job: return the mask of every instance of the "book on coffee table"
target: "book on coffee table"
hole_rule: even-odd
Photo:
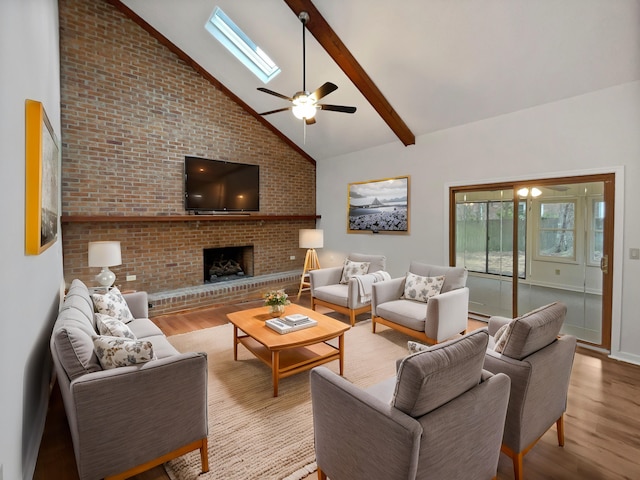
[[[283,317],[280,317],[280,320],[282,320],[287,324],[294,326],[306,323],[310,322],[309,321],[309,317],[305,315],[301,314],[290,314],[292,315],[287,315]]]
[[[285,334],[302,329],[311,327],[317,325],[317,321],[307,317],[306,320],[296,324],[297,325],[292,325],[283,320],[284,316],[283,318],[276,318],[267,320],[265,323],[268,327],[281,334]]]

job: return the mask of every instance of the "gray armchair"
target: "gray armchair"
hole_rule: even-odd
[[[511,379],[511,393],[503,438],[502,451],[512,459],[516,480],[523,479],[523,457],[549,428],[556,424],[559,445],[564,446],[564,425],[563,418],[567,402],[567,394],[576,345],[576,337],[569,335],[558,336],[566,314],[566,305],[557,302],[540,308],[513,320],[502,317],[491,317],[488,325],[491,337],[483,368],[494,373],[506,373]],[[508,326],[499,331],[504,324]]]
[[[351,325],[355,325],[355,316],[370,311],[371,307],[371,294],[367,292],[362,296],[361,287],[355,277],[350,278],[346,284],[340,283],[343,271],[343,266],[318,269],[310,271],[311,308],[315,310],[318,304],[349,316]],[[384,271],[386,267],[386,257],[382,255],[371,255],[352,253],[346,259],[356,262],[369,262],[368,273]]]
[[[411,262],[409,272],[413,274],[428,277],[444,276],[444,282],[439,294],[433,296],[426,302],[412,300],[404,297],[406,277],[395,278],[391,280],[374,284],[372,288],[372,329],[375,334],[378,323],[400,331],[421,341],[432,344],[441,342],[457,334],[466,332],[468,320],[468,307],[469,291],[466,286],[467,270],[462,267],[452,267],[434,266],[417,262]]]
[[[363,391],[325,367],[315,367],[310,374],[316,457],[319,480],[347,480],[468,479],[479,480],[495,478],[509,393],[509,378],[504,374],[493,375],[481,369],[488,341],[486,328],[408,356],[400,362],[396,376]]]

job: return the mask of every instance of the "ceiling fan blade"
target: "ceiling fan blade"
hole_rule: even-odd
[[[306,126],[307,125],[312,125],[316,123],[316,120],[314,116],[313,118],[309,118],[305,119]]]
[[[323,110],[333,111],[353,114],[354,113],[356,112],[356,107],[347,106],[333,105],[321,104],[319,104],[316,106]]]
[[[321,86],[313,92],[310,96],[314,98],[317,101],[336,90],[338,87],[334,84],[330,82],[327,82]]]
[[[292,107],[290,106],[291,107],[286,107],[261,113],[259,114],[261,115],[267,115],[284,111],[291,110]]]
[[[260,87],[256,89],[263,92],[289,101],[293,101],[294,100],[290,97],[284,95],[262,87]]]

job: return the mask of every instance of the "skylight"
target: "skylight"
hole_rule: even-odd
[[[233,55],[266,84],[282,70],[270,59],[268,55],[249,38],[219,7],[216,7],[213,13],[205,25],[206,30],[225,46]]]

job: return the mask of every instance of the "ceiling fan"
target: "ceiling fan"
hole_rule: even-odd
[[[291,110],[296,117],[305,121],[305,125],[310,125],[316,123],[315,116],[317,110],[326,110],[354,114],[357,107],[323,104],[319,104],[318,101],[339,88],[334,84],[328,81],[311,93],[306,90],[306,63],[305,26],[309,19],[308,13],[304,11],[298,15],[302,25],[303,65],[303,82],[302,91],[297,92],[291,97],[261,87],[257,89],[261,91],[289,101],[293,104],[291,106],[277,109],[261,113],[260,115],[267,115],[284,111]]]

